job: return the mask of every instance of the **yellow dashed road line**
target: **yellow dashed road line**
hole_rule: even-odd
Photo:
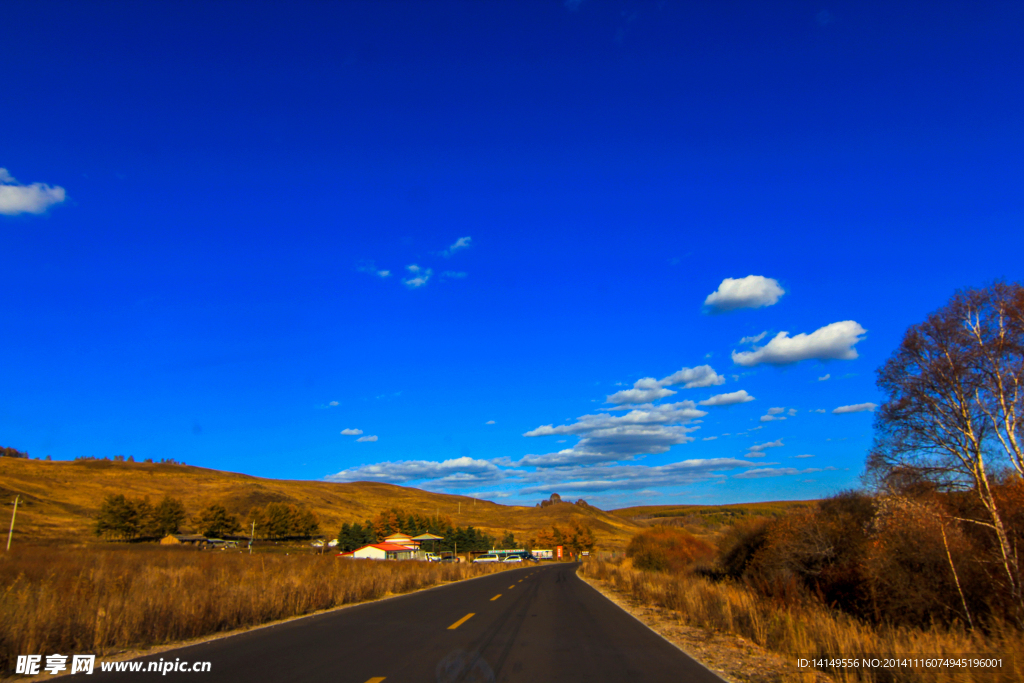
[[[470,613],[465,616],[454,623],[448,627],[448,630],[452,630],[456,629],[461,625],[471,618],[476,613]]]
[[[502,594],[498,594],[491,598],[490,601],[494,601],[500,598]]]
[[[380,683],[385,680],[385,677],[374,677],[367,680],[366,683]]]
[[[513,584],[508,587],[509,590],[514,589],[515,585]]]

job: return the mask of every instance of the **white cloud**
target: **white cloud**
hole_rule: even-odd
[[[351,428],[347,428],[339,432],[343,435],[351,436],[356,435],[360,435],[364,433],[361,429]]]
[[[606,403],[625,404],[648,403],[672,395],[678,392],[664,388],[655,378],[648,377],[636,381],[632,389],[620,391],[606,397]]]
[[[704,406],[722,406],[733,405],[752,401],[756,399],[745,391],[747,390],[739,390],[739,391],[714,395],[705,400],[699,401],[699,405]]]
[[[767,331],[763,331],[763,332],[757,335],[751,336],[742,337],[738,344],[752,343],[756,343],[760,341],[767,335]]]
[[[712,436],[708,437],[705,437],[701,440],[705,441],[709,441],[716,440],[720,437],[716,436]]]
[[[831,376],[829,372],[823,376],[818,377],[818,381],[825,381],[829,380]]]
[[[467,277],[467,272],[445,271],[441,274],[442,279],[443,278],[461,279]]]
[[[497,465],[488,461],[463,457],[440,462],[419,460],[376,463],[349,469],[324,477],[329,481],[347,482],[354,481],[378,481],[401,484],[419,480],[436,480],[436,483],[452,486],[475,485],[497,481],[503,478],[502,472]]]
[[[458,238],[452,245],[442,252],[442,255],[448,257],[452,255],[456,252],[471,246],[471,237],[469,236]]]
[[[865,412],[873,412],[878,405],[869,402],[860,404],[848,405],[838,407],[831,412],[834,414],[841,414]]]
[[[782,439],[777,439],[779,440],[754,445],[749,447],[749,450],[753,452],[761,452],[767,449],[772,448],[783,447],[784,445]]]
[[[825,409],[813,409],[809,412],[823,414],[827,412]]]
[[[496,424],[495,420],[490,420],[485,423],[487,425],[492,425]]]
[[[859,356],[853,347],[867,331],[854,321],[841,321],[823,327],[810,334],[801,334],[791,337],[784,331],[775,336],[768,344],[752,351],[742,352],[733,351],[731,356],[734,363],[749,367],[764,363],[779,365],[788,364],[810,359],[829,360],[852,360]]]
[[[378,441],[378,436],[374,435],[369,435],[360,437],[355,441],[360,442],[374,442]]]
[[[388,278],[392,273],[388,270],[377,269],[373,261],[366,261],[357,266],[357,271],[370,274],[382,278]]]
[[[837,469],[833,467],[823,468],[808,468],[803,470],[799,470],[795,468],[777,468],[766,467],[750,470],[736,474],[732,478],[747,479],[763,478],[781,476],[788,476],[826,471],[832,471]]]
[[[524,456],[517,464],[523,466],[546,467],[560,467],[568,465],[627,460],[642,454],[656,454],[668,451],[671,446],[685,443],[695,440],[688,434],[700,427],[684,425],[708,414],[698,409],[691,400],[672,404],[635,406],[622,416],[603,414],[580,416],[574,423],[556,426],[550,425],[542,426],[523,434],[528,437],[555,435],[572,435],[580,437],[580,441],[573,447],[554,453]]]
[[[329,406],[334,407],[338,406],[340,402],[336,401],[332,401],[328,403]]]
[[[811,454],[800,454],[802,455],[797,455],[792,457],[799,459],[803,459],[816,457],[815,455]]]
[[[781,414],[786,411],[784,407],[773,407],[768,409],[767,414],[760,417],[760,422],[780,421],[788,419]]]
[[[0,168],[0,214],[7,215],[16,215],[22,213],[42,214],[51,206],[63,202],[65,198],[65,189],[59,186],[53,186],[43,183],[34,183],[30,185],[20,185],[12,175],[4,168]]]
[[[725,382],[725,378],[719,375],[708,364],[691,368],[683,368],[669,376],[662,379],[657,383],[662,387],[683,384],[683,388],[701,388],[720,385]]]
[[[798,413],[798,409],[792,408],[787,411],[787,413],[790,417],[794,416]]]
[[[685,485],[722,477],[720,472],[741,467],[748,467],[755,464],[747,461],[729,458],[713,459],[693,459],[660,466],[628,465],[598,465],[569,467],[560,469],[542,470],[522,475],[523,480],[534,485],[520,491],[521,496],[549,492],[556,486],[560,492],[589,493],[614,490],[636,491],[641,489]]]
[[[785,292],[775,279],[753,275],[737,279],[725,278],[721,283],[716,291],[706,297],[704,304],[716,312],[725,312],[743,308],[756,308],[775,304]]]
[[[411,276],[401,281],[408,287],[412,289],[421,287],[426,285],[432,275],[432,269],[428,268],[423,268],[415,264],[406,266]]]

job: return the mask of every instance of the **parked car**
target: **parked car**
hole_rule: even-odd
[[[499,562],[502,560],[496,555],[489,553],[478,557],[473,560],[474,563]]]
[[[435,553],[427,552],[425,556],[426,561],[431,562],[436,562],[443,561],[441,557]]]
[[[506,557],[503,561],[505,563],[523,563],[523,558],[518,555],[511,555]]]

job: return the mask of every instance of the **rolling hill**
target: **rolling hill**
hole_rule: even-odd
[[[166,494],[182,500],[190,516],[212,504],[220,504],[242,520],[252,508],[272,502],[290,503],[312,509],[320,518],[322,534],[333,536],[344,522],[361,522],[391,507],[423,515],[446,514],[457,527],[471,525],[497,537],[510,530],[518,539],[525,539],[554,524],[563,525],[575,517],[592,528],[600,550],[622,550],[641,525],[629,519],[594,508],[563,503],[542,507],[509,506],[463,496],[434,493],[408,487],[372,482],[340,483],[265,479],[241,474],[175,464],[119,462],[106,460],[46,461],[0,457],[0,499],[7,511],[16,494],[21,497],[15,532],[15,542],[64,540],[78,542],[95,540],[92,530],[93,520],[105,496],[115,492],[131,497],[149,496],[154,505]],[[6,527],[6,515],[0,522]]]

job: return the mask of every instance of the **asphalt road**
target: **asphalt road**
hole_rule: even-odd
[[[168,679],[234,683],[406,683],[491,683],[544,681],[718,683],[722,680],[613,604],[575,575],[576,564],[534,565],[385,600],[300,619],[142,658],[143,662],[156,661],[211,662],[211,671],[154,673],[96,672],[86,680],[119,681]]]

